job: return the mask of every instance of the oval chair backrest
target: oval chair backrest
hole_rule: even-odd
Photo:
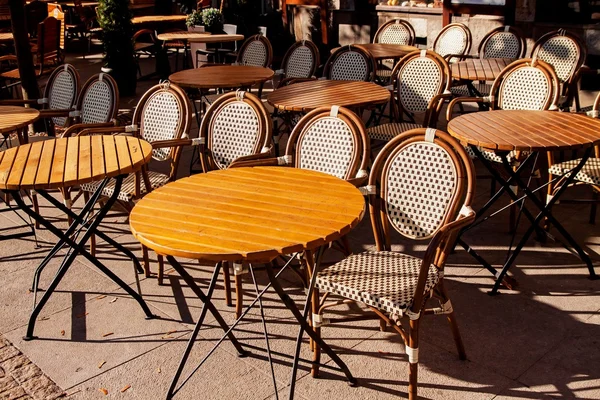
[[[48,109],[69,109],[75,106],[79,92],[80,79],[79,74],[75,68],[70,64],[65,64],[56,68],[51,74],[46,85],[44,97],[48,100]],[[52,120],[55,125],[64,127],[68,117],[53,117]]]
[[[41,63],[43,57],[44,59],[51,58],[57,58],[60,51],[61,21],[53,17],[48,17],[38,24],[37,43],[37,62]]]
[[[435,52],[422,50],[409,53],[399,61],[392,73],[392,78],[397,95],[399,104],[402,110],[412,115],[417,115],[426,113],[431,100],[434,96],[439,95],[449,89],[450,82],[449,67],[446,61]]]
[[[439,33],[434,42],[433,50],[443,57],[450,55],[464,55],[469,53],[471,47],[472,39],[471,33],[468,27],[461,23],[454,23],[446,26]],[[460,57],[454,57],[449,60],[449,62],[455,62],[460,60]]]
[[[190,126],[191,118],[191,105],[187,96],[183,90],[176,85],[166,82],[154,86],[147,91],[139,101],[133,116],[133,124],[139,124],[139,134],[141,138],[151,143],[156,141],[178,139],[186,136]],[[170,147],[153,149],[153,159],[160,161],[165,161],[171,159],[174,155],[174,149]]]
[[[314,75],[319,64],[319,55],[317,47],[313,42],[305,40],[295,42],[285,54],[283,63],[282,63],[285,75],[285,78],[309,78]]]
[[[584,62],[586,57],[586,52],[585,47],[578,37],[570,33],[563,30],[547,33],[539,39],[534,46],[532,53],[532,58],[536,58],[546,62],[553,67],[561,83],[570,82],[573,78],[578,70]]]
[[[266,67],[270,66],[272,58],[272,48],[270,43],[266,37],[261,35],[254,35],[246,40],[242,45],[238,54],[237,63],[243,65]]]
[[[78,110],[81,112],[80,117],[81,123],[89,124],[92,123],[102,123],[109,122],[115,118],[118,110],[119,94],[117,85],[113,78],[107,74],[99,73],[88,80],[84,85],[78,101]]]
[[[372,81],[374,73],[374,62],[369,53],[355,46],[344,46],[338,49],[331,55],[326,64],[324,70],[324,75],[327,79],[332,80],[365,81]]]
[[[294,167],[322,172],[335,176],[341,179],[349,179],[356,178],[359,171],[366,170],[369,154],[369,140],[365,132],[364,125],[353,112],[347,109],[334,106],[315,109],[302,118],[291,133],[286,150],[286,154],[294,158]]]
[[[479,53],[482,58],[504,58],[517,59],[524,56],[526,44],[519,31],[512,27],[508,26],[505,26],[494,29],[485,36],[480,45]]]
[[[429,239],[444,225],[456,217],[460,202],[470,204],[472,188],[472,173],[466,173],[466,168],[473,168],[463,148],[447,134],[432,128],[421,128],[411,130],[395,138],[386,145],[379,154],[373,165],[368,186],[377,188],[377,195],[382,201],[371,202],[372,207],[378,208],[373,215],[382,215],[382,219],[375,223],[388,223],[400,234],[410,239],[421,240]],[[381,234],[390,230],[377,228]],[[471,177],[471,182],[467,182],[467,177]]]
[[[236,158],[260,153],[264,148],[268,146],[271,135],[271,118],[258,97],[249,93],[240,91],[223,95],[213,103],[207,111],[200,128],[200,134],[204,139],[212,160],[210,169],[226,169]]]
[[[507,110],[547,110],[556,105],[558,94],[558,79],[552,67],[543,61],[528,59],[523,59],[514,62],[505,68],[497,78],[493,85],[490,93],[494,94],[493,108],[497,108]]]
[[[374,43],[394,44],[401,45],[413,45],[415,40],[415,33],[414,29],[410,23],[401,19],[395,19],[387,22],[379,28],[374,37]]]

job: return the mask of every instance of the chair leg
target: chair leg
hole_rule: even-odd
[[[148,249],[145,245],[141,245],[143,261],[143,266],[145,277],[149,277],[150,275],[149,257],[148,253]]]
[[[64,188],[60,190],[63,196],[65,206],[70,209],[72,208],[72,204],[71,193],[70,188]],[[69,227],[71,225],[73,221],[71,217],[69,215],[68,218],[68,223]]]
[[[409,400],[417,400],[418,363],[418,351],[419,353],[418,344],[418,337],[419,319],[415,320],[410,320],[409,325],[410,326],[409,333],[409,343],[407,349],[407,353],[409,356],[409,385],[408,390]]]
[[[31,196],[32,205],[35,213],[37,213],[39,216],[39,205],[37,195],[34,191],[32,191]],[[40,228],[40,224],[37,220],[34,222],[34,226],[35,230],[41,229]]]
[[[452,312],[447,315],[447,319],[449,323],[452,333],[457,349],[458,354],[460,360],[466,360],[466,354],[463,343],[458,326],[455,314],[453,310]]]
[[[235,278],[235,285],[236,299],[236,303],[235,318],[238,319],[241,315],[243,307],[243,300],[242,283],[243,283],[241,274],[237,275],[236,273]]]
[[[347,257],[353,254],[352,253],[352,252],[347,235],[345,235],[340,239],[344,250],[345,256]]]
[[[311,345],[313,352],[313,362],[311,370],[311,376],[316,379],[319,375],[319,366],[321,355],[321,349],[313,339]],[[320,304],[319,299],[319,290],[315,287],[313,291],[311,302],[312,312],[312,323],[317,315],[322,322],[322,314],[319,313]],[[311,324],[317,336],[321,338],[321,327],[314,324]]]
[[[95,256],[96,252],[96,241],[95,234],[92,234],[90,237],[90,254],[93,256]],[[85,204],[87,204],[89,200],[89,192],[85,191],[84,190],[83,195]]]
[[[157,254],[158,270],[157,279],[159,287],[160,286],[162,286],[164,281],[164,259],[162,255]]]
[[[233,306],[232,299],[231,280],[230,277],[229,264],[228,262],[223,262],[223,279],[225,296],[226,304],[229,308]]]

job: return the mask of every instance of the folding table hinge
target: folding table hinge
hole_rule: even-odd
[[[242,275],[248,273],[248,267],[246,264],[233,262],[230,271],[234,276]]]

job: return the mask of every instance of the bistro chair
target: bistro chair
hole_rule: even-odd
[[[370,214],[377,250],[357,254],[318,272],[315,285],[316,299],[320,291],[364,304],[398,333],[404,341],[409,364],[409,399],[416,399],[419,350],[419,325],[424,314],[446,315],[461,360],[467,359],[450,299],[444,285],[443,275],[447,257],[452,252],[458,233],[475,220],[475,213],[471,207],[476,186],[472,162],[461,145],[446,133],[430,128],[420,128],[406,132],[390,141],[381,151],[374,162],[367,187]],[[392,228],[406,239],[417,242],[430,242],[422,258],[391,250],[390,234]],[[317,334],[321,335],[321,327],[334,322],[323,318],[324,310],[347,301],[325,302],[325,296],[313,314],[313,326]],[[314,343],[313,376],[319,376],[320,348]],[[430,298],[437,300],[440,306],[428,308],[424,307]],[[407,321],[408,331],[403,326],[402,321]]]
[[[316,72],[320,62],[319,51],[316,45],[311,40],[303,40],[295,42],[287,51],[281,63],[281,69],[275,71],[275,75],[280,77],[276,87],[286,86],[295,80],[302,79],[313,78]]]
[[[401,19],[393,19],[380,26],[375,34],[373,42],[375,43],[392,44],[414,46],[416,34],[413,27],[409,22]],[[390,79],[392,70],[394,66],[394,59],[389,59],[387,60],[382,60],[377,69],[377,76],[381,81],[386,82]]]
[[[134,54],[138,76],[141,78],[143,77],[140,64],[140,58],[143,56],[150,58],[151,57],[156,57],[158,49],[160,48],[160,44],[155,35],[155,31],[148,29],[140,29],[134,33],[133,37],[134,45]],[[169,50],[174,49],[166,45],[171,44],[175,45],[176,42],[167,42],[165,45],[165,49]],[[176,53],[175,65],[175,69],[177,69],[178,61],[178,53]],[[176,47],[174,48],[178,51]]]
[[[434,41],[433,50],[441,56],[445,58],[450,64],[461,60],[469,53],[472,43],[472,36],[468,27],[461,23],[451,23],[453,24],[446,25],[440,32]]]
[[[396,65],[392,73],[392,87],[393,93],[390,105],[395,122],[379,125],[368,129],[367,133],[372,140],[388,141],[408,130],[424,127],[436,127],[438,116],[445,99],[451,99],[449,89],[451,82],[450,67],[444,58],[432,51],[421,50],[412,52],[401,59]],[[419,123],[415,121],[423,120]]]
[[[273,50],[270,42],[265,35],[257,34],[245,40],[241,46],[236,59],[236,64],[241,65],[245,65],[266,67],[270,67],[271,65],[273,54]]]
[[[362,121],[354,112],[342,107],[332,106],[318,108],[307,113],[294,128],[287,143],[285,155],[275,158],[265,158],[260,156],[250,157],[243,161],[236,162],[230,167],[257,166],[284,166],[318,171],[326,173],[347,181],[358,187],[363,186],[367,179],[370,153],[370,144]],[[241,274],[248,272],[240,270],[236,275],[236,316],[241,315],[243,299]],[[351,253],[347,238],[343,237],[340,243],[335,243],[340,251],[346,255]]]
[[[325,64],[323,75],[323,79],[334,80],[362,81],[371,82],[375,79],[376,67],[373,57],[366,51],[359,47],[352,45],[347,45],[339,48],[333,52]]]
[[[228,93],[221,96],[209,107],[205,114],[200,127],[198,151],[203,173],[228,168],[232,163],[252,159],[271,157],[271,134],[272,124],[271,117],[259,98],[253,94],[242,91]],[[232,305],[229,267],[223,267],[223,274],[227,305]],[[159,255],[158,285],[163,285],[164,267],[163,257]],[[236,288],[238,285],[238,278],[236,274]]]
[[[589,224],[595,224],[597,205],[599,201],[600,185],[600,144],[594,148],[595,154],[587,160],[582,169],[578,172],[572,185],[588,185],[592,187],[593,198],[590,200],[564,200],[561,198],[560,203],[566,203],[573,202],[577,204],[584,202],[591,202],[591,207],[589,219]],[[567,174],[581,162],[581,158],[557,163],[554,158],[554,153],[548,151],[549,178],[547,202],[560,189],[563,178],[555,184],[553,180],[555,176],[563,176]],[[592,111],[587,114],[593,118],[600,118],[600,94],[596,97]]]
[[[514,60],[523,58],[526,52],[526,43],[521,32],[516,27],[508,26],[497,27],[490,32],[481,40],[477,55],[463,55],[464,58],[505,58]],[[476,90],[482,95],[489,95],[491,87],[491,82],[480,82],[474,84]],[[466,85],[460,85],[452,88],[451,90],[454,96],[472,96]]]
[[[558,104],[561,109],[569,110],[575,99],[576,110],[580,110],[580,105],[578,93],[578,83],[580,70],[586,59],[586,47],[579,37],[563,29],[545,34],[535,42],[532,52],[532,58],[537,58],[551,65],[554,69],[559,79],[560,85],[560,96]]]
[[[163,173],[150,170],[148,165],[144,166],[141,171],[129,175],[123,180],[121,190],[118,196],[118,203],[129,213],[133,207],[136,201],[152,190],[176,179],[176,175],[183,145],[196,144],[187,140],[190,127],[192,114],[190,101],[184,91],[176,85],[165,82],[152,87],[141,97],[133,114],[132,125],[124,126],[84,129],[79,135],[118,134],[130,134],[152,143],[153,148],[152,157],[155,162],[168,165],[169,173]],[[93,193],[98,188],[99,182],[81,185],[86,203],[89,198],[89,192]],[[148,252],[146,248],[142,245],[145,272],[146,276],[150,275]],[[103,190],[102,195],[108,197],[112,194],[115,188],[112,180]],[[91,241],[91,253],[95,255],[95,236]]]

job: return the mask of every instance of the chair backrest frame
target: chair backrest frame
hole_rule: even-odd
[[[286,52],[282,61],[281,65],[284,72],[284,78],[309,78],[315,75],[320,62],[319,50],[313,42],[309,40],[302,40],[294,43]],[[302,58],[310,55],[309,63],[302,59],[303,66],[296,68],[294,67],[294,63],[297,63],[296,57]],[[300,54],[301,52],[305,54]]]
[[[408,21],[401,19],[391,19],[379,27],[374,36],[373,43],[385,43],[414,46],[416,35],[413,26]],[[407,40],[400,40],[405,38]]]
[[[526,42],[520,30],[512,26],[505,25],[494,29],[487,33],[480,43],[478,53],[481,58],[506,58],[519,59],[524,57],[526,52]],[[495,48],[498,44],[503,45],[499,48]]]
[[[109,74],[99,73],[89,78],[84,84],[80,92],[77,102],[76,108],[80,113],[78,118],[78,122],[83,123],[104,123],[113,121],[117,117],[119,102],[119,92],[117,83]]]
[[[376,74],[376,64],[370,53],[359,47],[352,45],[346,45],[335,50],[330,56],[324,66],[323,76],[329,80],[348,80],[372,82],[375,78]],[[360,66],[359,74],[355,76],[343,76],[350,71],[353,74],[357,72],[354,65],[342,65],[342,70],[340,70],[339,63],[347,63],[349,62],[360,62],[364,64]]]
[[[260,34],[256,34],[245,40],[241,46],[237,56],[236,63],[240,65],[250,65],[266,67],[270,67],[272,62],[273,50],[270,41],[264,36]],[[264,52],[264,54],[252,54],[257,51]],[[262,57],[262,61],[258,59]]]
[[[560,30],[549,32],[538,39],[535,43],[533,48],[531,57],[539,59],[549,64],[554,68],[561,83],[571,84],[576,79],[577,73],[585,61],[587,53],[586,46],[579,37],[561,28]],[[570,43],[572,47],[568,48],[563,44],[561,48],[548,50],[548,46],[552,46],[561,41],[565,43]],[[568,65],[557,65],[556,60],[550,60],[552,56],[559,58],[572,58],[562,63]],[[559,52],[567,52],[567,54],[556,54]],[[575,54],[568,54],[571,52]]]
[[[451,63],[462,60],[461,56],[469,54],[472,44],[472,35],[470,30],[465,24],[459,23],[451,23],[443,28],[437,36],[434,42],[432,49],[440,55],[445,58],[450,55],[455,55],[459,57],[451,57],[447,61]],[[457,47],[456,45],[456,35],[463,36]]]
[[[44,90],[44,99],[48,99],[45,108],[50,109],[70,109],[75,107],[80,91],[80,75],[73,65],[69,64],[63,64],[53,70],[49,77]],[[56,126],[63,127],[68,123],[68,117],[53,117],[52,121]]]

